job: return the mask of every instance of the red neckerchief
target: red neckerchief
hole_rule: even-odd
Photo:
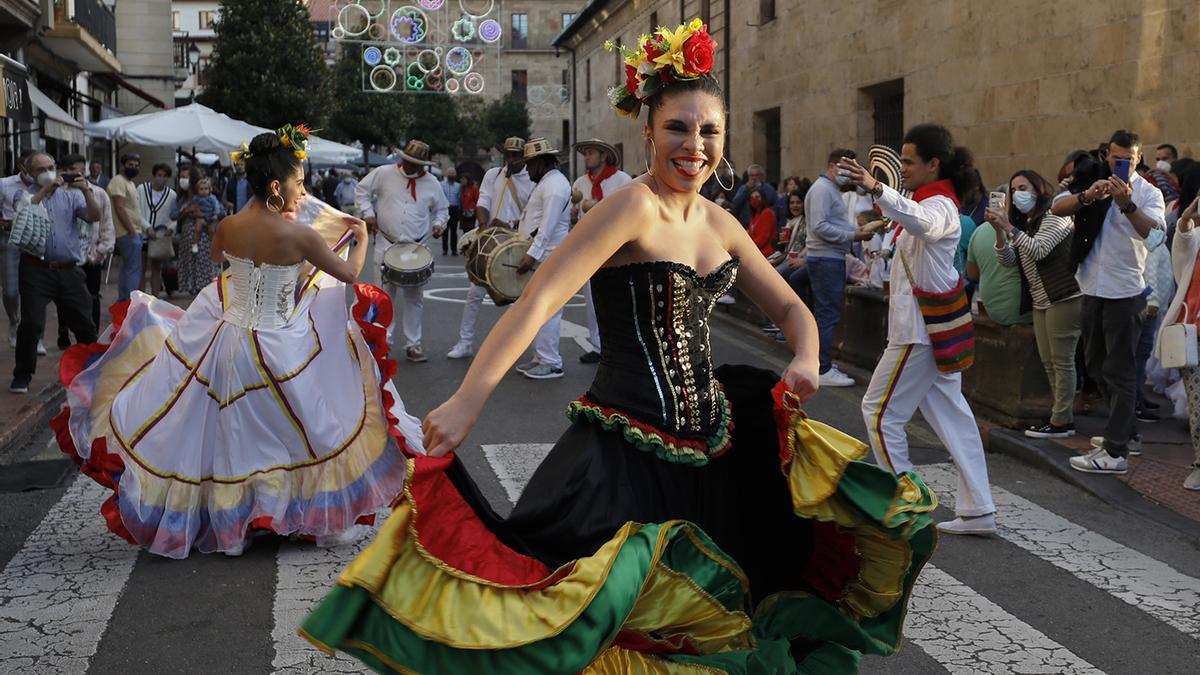
[[[949,198],[954,204],[956,208],[960,208],[959,200],[954,189],[953,182],[949,179],[943,179],[923,185],[914,192],[913,197],[914,201],[919,203],[936,196],[944,196]],[[897,230],[895,240],[903,233],[903,225],[897,222]]]
[[[606,164],[597,176],[593,176],[588,171],[588,176],[592,184],[591,193],[592,200],[600,201],[604,196],[601,184],[604,180],[614,175],[617,170],[617,166],[610,164]]]
[[[416,191],[417,181],[425,175],[425,169],[421,170],[416,177],[408,177],[404,172],[402,164],[397,164],[397,167],[403,177],[405,177],[408,181],[408,187],[414,202],[417,200]]]

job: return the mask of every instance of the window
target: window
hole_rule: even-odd
[[[216,13],[215,11],[201,11],[199,14],[199,30],[210,30],[214,28]]]
[[[177,31],[181,30],[181,13],[178,11],[173,11],[172,14],[173,30]]]
[[[511,48],[516,49],[524,49],[528,48],[528,15],[523,13],[515,13],[511,15]]]
[[[513,70],[511,75],[512,79],[512,95],[516,100],[523,101],[527,101],[528,79],[527,70]]]
[[[196,66],[197,70],[196,80],[198,87],[207,87],[208,81],[207,70],[210,64],[211,57],[207,56],[201,56]]]
[[[576,14],[574,13],[563,12],[561,15],[562,19],[562,28],[565,29],[575,20]]]
[[[759,5],[759,26],[773,21],[776,17],[776,5],[775,0],[760,0]]]
[[[591,78],[590,57],[585,62],[585,101],[591,101],[591,88],[592,90]]]
[[[903,111],[904,107],[904,79],[899,79],[878,84],[860,89],[859,106],[860,115],[859,130],[859,138],[869,141],[865,145],[870,143],[882,145],[899,150],[902,144],[904,129]]]
[[[649,27],[648,34],[653,35],[657,30],[659,26],[658,15],[656,11],[651,12],[649,19]]]
[[[782,152],[781,141],[781,109],[777,107],[755,112],[753,119],[753,155],[755,162],[763,165],[766,171],[768,180],[780,177]]]
[[[570,121],[567,119],[562,119],[562,141],[560,145],[561,149],[565,150],[571,147],[570,134]]]
[[[705,24],[709,24],[711,20],[711,4],[710,0],[701,0],[699,12],[699,16]]]
[[[565,104],[565,103],[569,102],[571,94],[569,70],[565,69],[562,69],[561,74],[561,98],[560,102]]]

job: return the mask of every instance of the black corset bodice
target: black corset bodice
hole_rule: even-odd
[[[663,261],[632,264],[598,270],[590,281],[602,346],[602,355],[597,374],[586,397],[593,402],[681,439],[698,440],[713,439],[722,426],[724,399],[713,376],[708,320],[717,299],[735,283],[738,259],[733,257],[705,276],[683,264]]]

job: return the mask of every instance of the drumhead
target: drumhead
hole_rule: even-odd
[[[383,264],[390,269],[401,271],[413,271],[423,269],[433,264],[433,256],[429,249],[421,244],[413,243],[399,243],[393,245],[386,250],[384,255]]]
[[[528,238],[515,238],[502,244],[492,252],[487,270],[489,286],[498,294],[514,300],[519,297],[533,273],[517,274],[516,269],[532,244]]]

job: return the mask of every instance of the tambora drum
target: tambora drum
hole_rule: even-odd
[[[487,289],[494,303],[498,305],[505,305],[516,301],[531,277],[530,273],[518,274],[517,269],[532,243],[529,237],[504,227],[489,227],[479,231],[466,253],[466,271],[472,282]]]
[[[397,286],[410,287],[422,286],[428,283],[434,271],[434,260],[432,254],[428,248],[418,243],[397,243],[389,247],[385,252],[381,272],[383,281]]]

